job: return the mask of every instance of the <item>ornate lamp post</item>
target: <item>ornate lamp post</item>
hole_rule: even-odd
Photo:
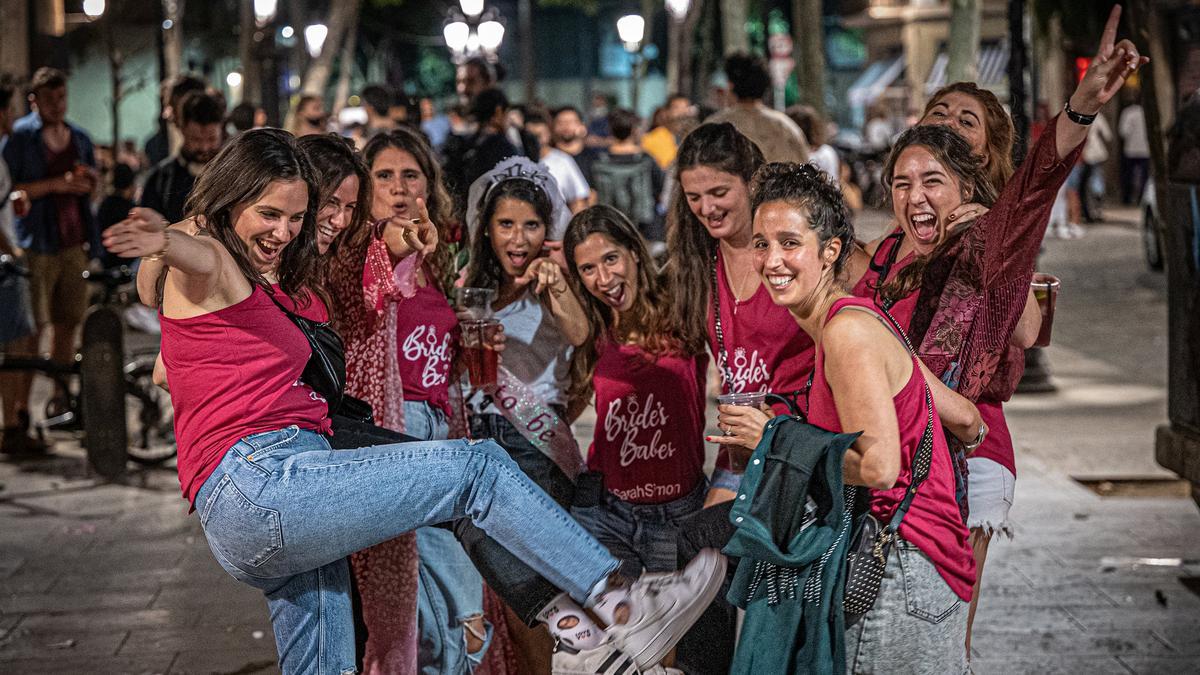
[[[638,108],[639,86],[643,61],[641,51],[645,30],[645,20],[641,15],[631,14],[623,16],[617,20],[617,31],[626,51],[632,55],[631,97],[632,109],[636,112]]]
[[[475,56],[482,56],[490,61],[495,61],[498,57],[498,51],[503,40],[505,28],[495,7],[484,8],[484,0],[460,0],[460,7],[450,10],[448,19],[443,28],[443,36],[447,46],[451,50],[453,63],[459,64]]]

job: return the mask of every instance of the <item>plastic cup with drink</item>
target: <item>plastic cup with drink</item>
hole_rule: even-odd
[[[459,316],[462,355],[467,367],[470,384],[476,388],[497,383],[498,354],[494,348],[493,343],[501,325],[494,317],[492,302],[496,293],[491,289],[464,287],[455,289],[455,308]]]
[[[1035,273],[1031,282],[1031,288],[1039,307],[1042,319],[1040,329],[1034,347],[1047,347],[1050,343],[1056,302],[1060,287],[1060,280],[1055,276],[1044,273]]]

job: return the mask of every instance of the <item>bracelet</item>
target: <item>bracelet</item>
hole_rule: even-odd
[[[988,433],[988,428],[986,423],[981,422],[978,434],[971,442],[964,443],[964,448],[965,452],[970,453],[976,450],[982,444]]]
[[[1097,116],[1099,112],[1090,115],[1077,112],[1071,109],[1069,98],[1064,105],[1064,112],[1071,121],[1077,124],[1085,126],[1092,124]]]
[[[166,254],[169,248],[170,241],[168,228],[164,228],[162,232],[164,236],[164,242],[162,248],[154,254],[141,257],[147,261],[161,261]]]

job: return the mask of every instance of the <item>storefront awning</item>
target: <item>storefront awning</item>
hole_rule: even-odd
[[[977,85],[981,88],[994,91],[1007,89],[1007,69],[1009,54],[1007,42],[999,44],[982,45],[979,50],[977,61]],[[930,95],[946,84],[946,72],[948,64],[948,55],[943,49],[938,55],[931,69],[925,84],[925,95]]]
[[[865,108],[875,101],[890,86],[898,79],[905,69],[905,60],[903,54],[873,62],[867,68],[854,82],[847,91],[847,99],[851,107]]]

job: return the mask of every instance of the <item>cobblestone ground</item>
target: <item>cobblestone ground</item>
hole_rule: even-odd
[[[1132,212],[1112,212],[1109,224],[1089,227],[1085,239],[1049,242],[1041,267],[1064,279],[1050,359],[1058,393],[1018,397],[1007,407],[1019,450],[1014,541],[994,541],[984,577],[973,655],[977,673],[1196,673],[1200,669],[1200,513],[1193,502],[1169,484],[1158,497],[1100,497],[1073,478],[1170,477],[1153,462],[1153,427],[1165,420],[1165,294],[1162,276],[1144,271]],[[78,447],[61,441],[54,459],[22,464],[0,463],[0,672],[83,673],[255,673],[276,671],[274,646],[264,602],[258,593],[229,579],[210,557],[195,517],[189,516],[171,469],[135,474],[123,484],[106,484],[87,475]],[[590,416],[577,424],[577,435],[590,436]],[[1155,559],[1158,565],[1135,564],[1135,559]]]

